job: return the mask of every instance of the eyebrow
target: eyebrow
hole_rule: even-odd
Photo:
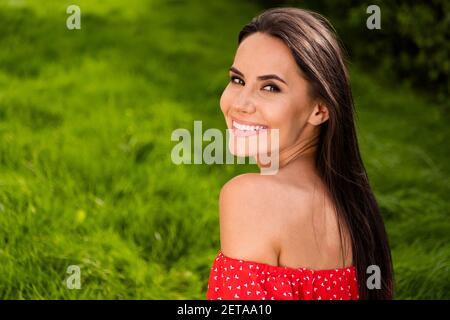
[[[269,74],[267,75],[262,75],[257,77],[257,79],[262,80],[275,79],[280,81],[287,85],[286,81],[281,78],[275,74]],[[243,73],[239,71],[239,70],[232,66],[229,70],[243,77],[244,77]]]

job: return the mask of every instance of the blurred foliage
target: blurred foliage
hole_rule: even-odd
[[[260,0],[265,7],[282,6],[292,6],[311,9],[318,12],[327,17],[336,29],[350,55],[350,60],[375,73],[383,82],[387,79],[400,81],[411,85],[425,93],[431,98],[443,102],[448,102],[450,91],[449,77],[450,73],[450,0],[374,0],[369,2],[358,0],[340,1],[318,0]],[[366,26],[366,21],[370,14],[366,12],[367,7],[372,4],[380,6],[381,16],[381,29],[368,30]]]

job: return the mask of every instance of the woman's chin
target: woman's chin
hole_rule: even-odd
[[[240,148],[235,146],[230,145],[229,148],[230,153],[234,156],[239,157],[249,157],[254,156],[258,153],[256,151],[252,150],[248,150],[244,148]]]
[[[260,135],[256,134],[245,136],[240,136],[234,134],[233,130],[230,131],[229,147],[230,153],[235,156],[242,157],[253,157],[259,154],[267,154],[268,150],[268,143],[266,135]]]
[[[267,152],[266,148],[262,149],[259,149],[256,147],[241,145],[241,144],[237,145],[230,141],[229,145],[229,149],[230,153],[234,156],[241,157],[255,157],[262,154],[266,155],[268,153]]]

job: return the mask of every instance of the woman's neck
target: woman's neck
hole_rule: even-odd
[[[283,149],[279,151],[278,160],[277,175],[282,175],[289,174],[295,172],[309,172],[311,171],[316,172],[316,163],[317,143],[318,139],[316,138],[308,141],[302,140],[298,141],[294,144],[287,148]],[[257,159],[257,163],[259,167],[261,172],[265,168]]]

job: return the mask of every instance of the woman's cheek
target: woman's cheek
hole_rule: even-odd
[[[220,107],[223,113],[226,114],[226,112],[228,109],[228,96],[227,98],[228,92],[228,85],[224,90],[221,96],[220,101]]]
[[[283,103],[283,100],[278,103],[271,103],[270,108],[265,109],[266,116],[265,118],[271,128],[278,129],[279,144],[280,148],[284,148],[290,142],[288,142],[290,134],[292,122],[294,116],[287,107],[286,103]]]

